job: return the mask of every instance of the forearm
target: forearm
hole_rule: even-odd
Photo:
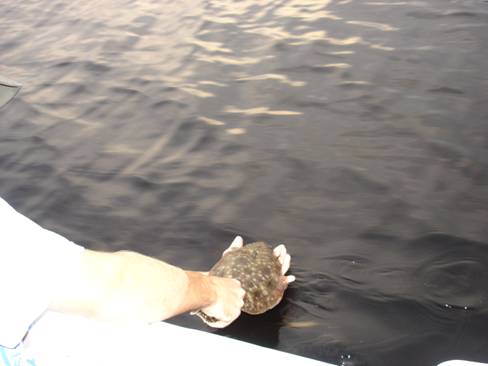
[[[189,272],[155,259],[133,252],[127,252],[103,253],[86,250],[83,256],[79,274],[63,280],[53,295],[50,308],[56,310],[77,313],[90,316],[119,321],[138,321],[151,322],[165,319],[184,312],[207,306],[215,300],[215,292],[212,282],[212,278],[197,272]]]

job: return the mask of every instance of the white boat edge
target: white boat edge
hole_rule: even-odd
[[[82,317],[52,312],[47,312],[32,326],[25,341],[25,349],[27,356],[32,355],[36,361],[36,366],[69,366],[104,365],[131,366],[140,364],[149,365],[161,365],[168,364],[168,360],[186,365],[220,365],[247,366],[255,364],[276,364],[282,366],[294,365],[309,366],[337,366],[331,364],[263,347],[211,333],[186,328],[163,322],[149,325],[117,325],[93,320]]]
[[[459,360],[450,360],[441,363],[437,365],[440,366],[487,366],[488,364],[484,363],[475,362],[471,361]]]
[[[162,322],[149,325],[116,325],[88,319],[83,317],[47,311],[32,327],[25,341],[25,349],[28,355],[32,354],[36,360],[36,366],[105,366],[110,365],[125,366],[141,364],[148,365],[166,365],[169,359],[173,363],[221,366],[219,365],[247,366],[255,364],[275,364],[281,366],[295,365],[306,366],[339,366],[275,350],[214,334]],[[441,363],[436,366],[488,366],[488,364],[462,360],[449,360]]]

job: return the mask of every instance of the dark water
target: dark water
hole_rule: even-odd
[[[0,116],[0,194],[29,217],[87,247],[105,250],[134,249],[189,269],[209,269],[237,232],[249,240],[263,239],[275,244],[285,242],[293,256],[292,271],[298,278],[280,307],[260,317],[244,316],[222,333],[262,345],[342,365],[432,365],[454,357],[488,362],[488,1],[421,1],[297,0],[267,1],[129,1],[1,0],[0,5],[0,73],[24,84],[21,94]],[[173,322],[206,330],[197,318],[182,315]]]

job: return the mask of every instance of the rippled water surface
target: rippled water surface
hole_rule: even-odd
[[[29,217],[87,247],[104,250],[133,249],[190,269],[208,270],[237,232],[249,240],[285,242],[293,256],[292,271],[298,278],[281,305],[263,316],[243,316],[222,334],[270,347],[342,365],[433,365],[446,359],[461,358],[488,362],[488,2],[480,0],[380,1],[369,0],[157,1],[146,0],[26,1],[1,0],[0,12],[0,73],[25,85],[16,100],[0,113],[0,194]],[[185,315],[172,320],[179,324],[206,330],[198,319]]]

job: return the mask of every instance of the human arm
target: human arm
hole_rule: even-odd
[[[75,313],[119,322],[124,321],[135,321],[152,322],[166,319],[181,313],[201,308],[205,308],[229,324],[239,316],[244,292],[239,285],[238,281],[210,276],[199,272],[187,271],[150,257],[128,251],[109,253],[85,250],[81,259],[80,268],[70,276],[61,280],[53,293],[49,307],[53,310]]]
[[[103,253],[88,250],[49,230],[43,228],[11,207],[7,202],[0,198],[0,280],[3,298],[0,302],[0,346],[15,347],[22,339],[29,328],[46,309],[62,311],[118,321],[157,321],[189,310],[205,307],[212,315],[226,320],[227,325],[239,316],[244,293],[236,281],[208,276],[202,273],[186,271],[157,260],[132,252]]]

